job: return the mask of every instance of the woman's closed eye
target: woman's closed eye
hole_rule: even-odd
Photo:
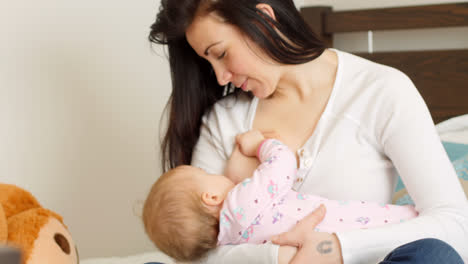
[[[226,54],[226,51],[224,51],[220,56],[219,55],[217,59],[220,60],[224,58]]]

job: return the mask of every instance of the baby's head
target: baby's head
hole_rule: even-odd
[[[209,174],[202,170],[191,166],[180,166],[162,175],[152,187],[143,207],[143,220],[145,229],[149,237],[160,250],[179,261],[187,261],[199,259],[209,250],[216,247],[219,228],[219,213],[224,199],[229,191],[235,185],[225,176]]]

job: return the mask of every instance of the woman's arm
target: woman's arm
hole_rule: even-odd
[[[468,203],[452,166],[444,150],[425,103],[410,80],[404,76],[393,76],[396,80],[391,88],[382,91],[382,100],[374,102],[379,108],[375,130],[375,134],[385,153],[393,163],[415,203],[419,216],[403,223],[382,228],[341,232],[337,234],[341,244],[343,252],[344,263],[349,264],[374,262],[402,244],[422,238],[432,237],[440,239],[451,245],[464,257],[468,257]]]
[[[468,203],[450,162],[445,152],[435,129],[426,105],[409,79],[402,74],[393,76],[392,87],[384,87],[380,98],[374,98],[373,105],[378,105],[378,112],[376,116],[375,135],[383,150],[392,162],[402,178],[419,211],[419,216],[403,223],[373,229],[357,230],[337,233],[345,264],[364,263],[375,263],[400,245],[422,238],[432,237],[441,239],[453,246],[464,258],[468,259]],[[310,247],[313,252],[315,247]],[[307,234],[306,229],[302,233]]]
[[[280,246],[278,252],[278,264],[286,264],[290,263],[290,262],[296,254],[297,252],[297,247],[293,246]]]
[[[313,212],[303,219],[288,232],[276,236],[272,238],[273,243],[282,245],[281,248],[287,245],[293,246],[297,248],[297,254],[293,254],[289,249],[280,249],[279,254],[280,263],[290,263],[294,264],[309,263],[334,264],[343,264],[340,244],[335,234],[326,233],[313,231],[314,227],[322,221],[326,213],[325,207],[322,204],[318,209]]]

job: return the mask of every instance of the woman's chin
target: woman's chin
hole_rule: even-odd
[[[257,92],[258,91],[252,91],[252,94],[259,99],[266,99],[270,97],[271,95],[271,93],[266,93],[265,91],[261,91]]]

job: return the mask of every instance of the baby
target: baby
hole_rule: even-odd
[[[265,138],[259,131],[252,130],[236,137],[239,150],[246,156],[257,156],[261,163],[249,178],[236,185],[226,176],[209,174],[201,169],[190,166],[180,166],[163,174],[153,186],[145,202],[143,214],[144,226],[149,237],[160,250],[179,261],[192,261],[200,258],[208,251],[219,245],[247,243],[265,243],[274,235],[287,231],[303,218],[323,204],[327,210],[325,217],[315,230],[329,233],[360,228],[368,228],[386,224],[397,223],[417,216],[417,212],[410,206],[387,205],[360,201],[335,201],[312,195],[305,195],[292,190],[297,168],[295,154],[278,140]],[[239,160],[230,158],[230,167]]]

